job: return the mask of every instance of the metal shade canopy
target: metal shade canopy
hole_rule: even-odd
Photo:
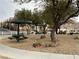
[[[10,21],[7,23],[11,23],[20,24],[32,24],[32,21],[28,20],[12,20],[14,21]]]
[[[18,26],[17,31],[17,35],[18,37],[16,39],[18,43],[20,41],[19,36],[20,38],[19,30],[20,32],[19,27],[19,25],[22,24],[32,24],[32,21],[26,20],[15,20],[7,22],[9,23],[13,23],[17,24],[17,28]]]

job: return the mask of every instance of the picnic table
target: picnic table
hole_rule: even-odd
[[[22,40],[27,39],[27,35],[26,37],[23,33],[19,33],[19,35],[15,34],[14,33],[11,37],[7,37],[11,40],[14,39],[16,39],[18,43],[21,39]]]

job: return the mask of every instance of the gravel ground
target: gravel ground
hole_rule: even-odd
[[[73,39],[78,36],[79,36],[79,35],[58,35],[55,37],[57,37],[59,41],[58,40],[59,45],[55,47],[42,47],[44,46],[35,48],[32,46],[35,41],[36,41],[44,45],[44,44],[48,44],[51,43],[49,35],[46,35],[46,38],[42,39],[40,39],[40,36],[42,35],[30,35],[29,34],[28,39],[23,40],[19,43],[17,43],[15,39],[11,40],[7,39],[8,38],[1,40],[0,39],[0,43],[8,46],[21,49],[28,50],[36,51],[45,52],[55,53],[66,54],[79,54],[79,39]]]

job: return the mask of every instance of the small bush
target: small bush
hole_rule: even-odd
[[[39,43],[33,43],[33,45],[32,46],[36,48],[36,47],[40,47],[42,45]]]
[[[54,44],[50,43],[51,44],[45,44],[45,47],[56,47],[57,45],[58,44]]]
[[[41,35],[40,39],[43,39],[47,37],[45,35]]]
[[[68,34],[73,35],[73,33],[71,32]]]
[[[79,39],[79,37],[75,36],[77,37],[74,37],[74,39]]]

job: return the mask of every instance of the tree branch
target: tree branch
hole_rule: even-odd
[[[75,16],[79,11],[78,9],[77,11],[68,17],[62,22],[60,22],[60,26],[61,25],[65,23],[71,18]]]
[[[66,10],[69,6],[70,4],[71,6],[72,0],[68,0],[68,2],[66,6]]]

